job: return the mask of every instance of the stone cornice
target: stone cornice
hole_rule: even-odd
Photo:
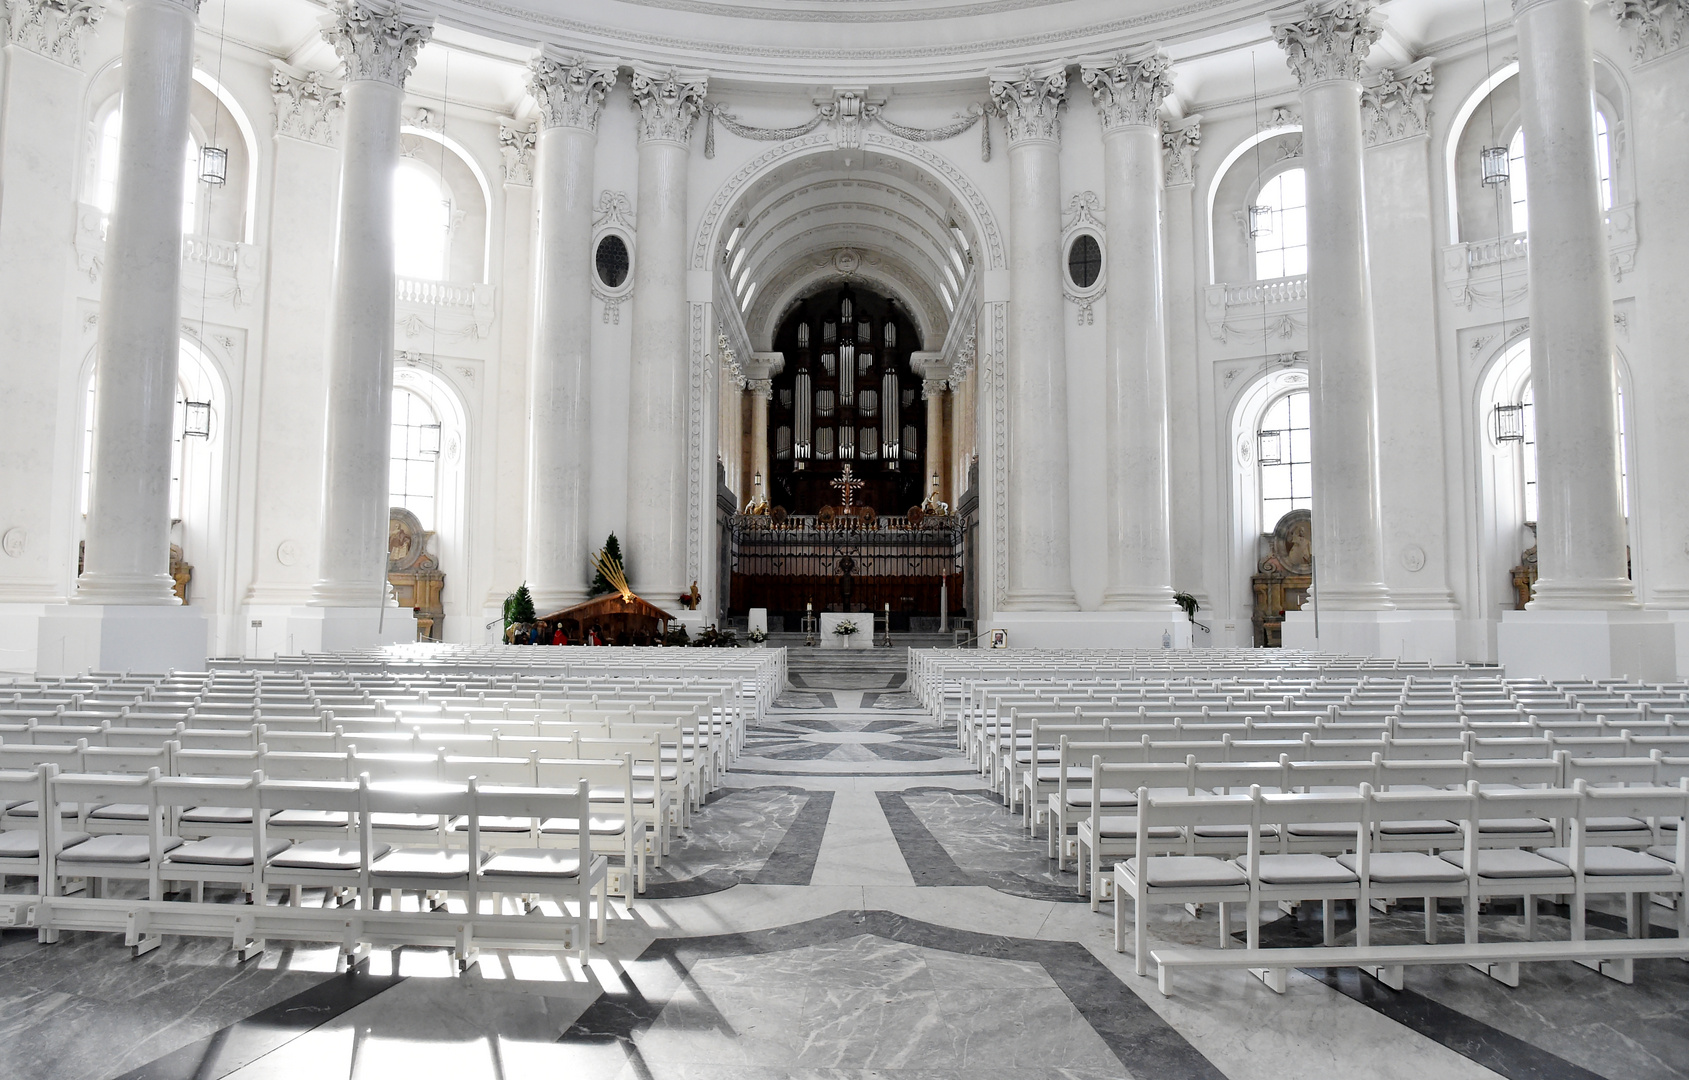
[[[0,0],[0,41],[16,45],[71,67],[80,67],[82,42],[105,14],[104,0],[10,0],[9,4]]]
[[[1274,39],[1286,53],[1288,65],[1304,89],[1319,83],[1331,81],[1360,82],[1362,75],[1362,65],[1372,46],[1381,37],[1381,22],[1374,14],[1375,0],[1311,0],[1307,3],[1274,11],[1272,18]]]
[[[298,78],[279,70],[272,73],[271,83],[276,134],[328,146],[336,144],[335,118],[343,106],[340,91],[326,85],[319,73],[311,73],[302,78]]]
[[[1067,77],[1065,60],[1038,68],[1024,68],[1016,72],[994,72],[989,76],[993,112],[1003,118],[1011,148],[1019,143],[1043,141],[1060,142],[1060,111],[1066,100]]]
[[[1362,103],[1365,142],[1368,146],[1427,134],[1429,130],[1430,102],[1435,87],[1434,58],[1426,57],[1403,69],[1385,69],[1363,86]]]
[[[432,38],[433,25],[407,21],[397,4],[379,3],[374,0],[342,0],[332,14],[332,20],[322,31],[324,39],[334,47],[344,66],[346,82],[376,81],[402,88],[415,63],[417,50]]]
[[[1174,187],[1194,184],[1194,157],[1201,144],[1201,114],[1196,114],[1174,121],[1165,122],[1161,129],[1165,186]]]
[[[665,141],[688,145],[693,124],[701,110],[708,87],[708,78],[700,74],[682,73],[673,68],[661,72],[635,68],[631,79],[632,105],[639,115],[638,138],[640,142]]]
[[[1610,0],[1610,11],[1620,26],[1629,28],[1635,37],[1632,53],[1633,60],[1641,64],[1681,48],[1684,30],[1689,27],[1689,0]]]
[[[543,53],[532,60],[528,89],[540,108],[542,128],[575,128],[595,133],[605,97],[618,79],[618,65],[613,61],[596,61],[571,57],[556,57]]]
[[[1171,61],[1155,43],[1114,56],[1111,61],[1081,64],[1081,79],[1090,90],[1105,132],[1127,127],[1155,125],[1162,102],[1172,90]]]

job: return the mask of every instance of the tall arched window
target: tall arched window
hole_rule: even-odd
[[[399,276],[431,280],[445,280],[448,276],[452,211],[450,196],[437,176],[414,162],[404,161],[394,174],[394,231],[396,272]]]
[[[1259,470],[1262,531],[1272,529],[1284,514],[1296,509],[1311,509],[1311,456],[1309,395],[1306,390],[1295,390],[1277,399],[1264,411],[1257,436],[1257,458]]]
[[[1263,184],[1256,198],[1256,205],[1270,208],[1265,223],[1269,231],[1259,231],[1253,237],[1256,280],[1268,280],[1307,274],[1307,220],[1305,170],[1294,168],[1277,174]]]
[[[1521,442],[1520,495],[1525,521],[1534,522],[1538,520],[1538,486],[1537,439],[1534,418],[1534,395],[1531,382],[1524,383],[1520,397],[1522,438]],[[1625,425],[1624,397],[1621,389],[1617,398],[1621,504],[1624,515],[1629,518],[1628,491],[1628,449]]]
[[[1509,171],[1507,183],[1511,212],[1511,228],[1514,233],[1528,232],[1528,202],[1526,186],[1526,168],[1523,127],[1514,134],[1509,144]],[[1599,188],[1600,210],[1605,211],[1612,209],[1611,155],[1608,123],[1602,112],[1597,108],[1594,112],[1595,150]]]
[[[438,466],[441,444],[441,424],[438,416],[422,396],[406,388],[395,388],[393,396],[393,415],[391,432],[390,505],[404,508],[415,514],[425,529],[437,529],[435,510],[437,495]]]
[[[95,203],[108,219],[114,209],[120,157],[122,116],[120,110],[113,108],[101,125],[98,140],[98,162],[95,197]],[[198,196],[199,146],[191,134],[185,147],[186,165],[182,203],[182,232],[193,233],[198,225]]]

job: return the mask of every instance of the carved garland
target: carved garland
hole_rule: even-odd
[[[959,136],[985,120],[988,107],[979,103],[970,103],[965,115],[949,124],[927,129],[903,126],[883,116],[883,106],[863,101],[855,93],[841,93],[832,101],[816,105],[816,115],[804,124],[785,128],[768,128],[742,123],[718,104],[704,104],[703,109],[706,115],[705,157],[713,159],[715,155],[714,123],[718,120],[731,133],[747,139],[762,141],[783,141],[804,136],[825,122],[839,129],[840,145],[850,147],[860,145],[860,129],[868,123],[878,123],[895,135],[913,142],[943,141]],[[989,162],[991,157],[990,131],[988,123],[982,133],[981,161]]]

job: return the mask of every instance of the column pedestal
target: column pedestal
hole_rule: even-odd
[[[1672,680],[1678,675],[1681,636],[1689,629],[1689,612],[1666,612],[1642,610],[1590,610],[1532,609],[1505,611],[1498,632],[1497,658],[1507,678]]]
[[[1314,612],[1308,608],[1286,613],[1282,631],[1282,644],[1287,649],[1356,655],[1436,663],[1457,663],[1460,656],[1456,610],[1321,610],[1316,637]]]
[[[124,671],[160,673],[172,670],[204,671],[207,654],[208,624],[204,614],[196,607],[72,604],[47,607],[39,622],[35,671],[42,676],[78,676],[93,671]]]
[[[1009,648],[1077,649],[1162,649],[1166,640],[1170,649],[1189,649],[1192,645],[1192,625],[1181,609],[1173,608],[1167,611],[1101,611],[1057,612],[1001,611],[994,614],[988,626],[981,625],[982,645],[984,632],[991,629],[1007,629]]]
[[[298,655],[311,652],[346,652],[416,641],[415,618],[409,610],[397,607],[312,607],[296,608],[290,611],[286,620],[286,641],[282,647],[282,655]]]

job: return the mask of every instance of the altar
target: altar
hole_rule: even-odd
[[[853,613],[837,612],[824,612],[819,615],[820,635],[820,647],[826,649],[869,649],[873,647],[874,616],[872,612]],[[858,633],[842,636],[835,633],[835,628],[847,619],[856,625]]]

